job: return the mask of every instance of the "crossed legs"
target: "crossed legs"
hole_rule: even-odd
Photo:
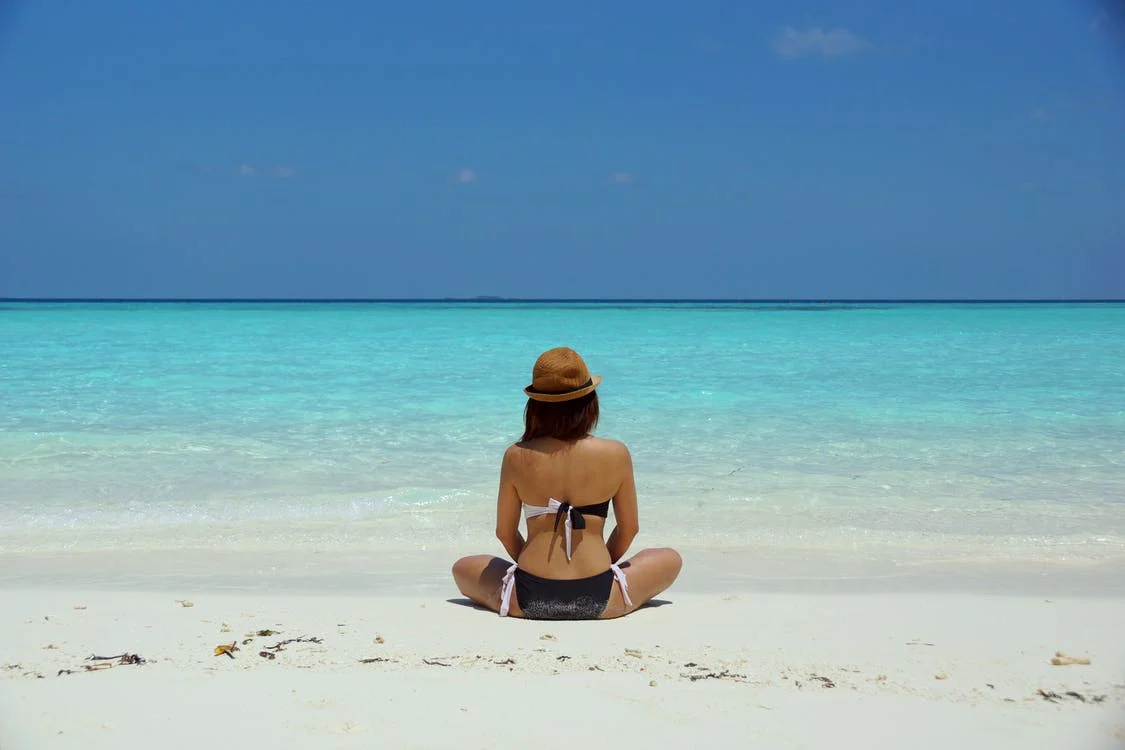
[[[610,599],[602,619],[616,618],[631,613],[665,590],[674,582],[682,567],[682,559],[676,550],[669,548],[650,548],[639,552],[620,565],[628,582],[631,606],[626,605],[619,586],[615,581],[611,591]],[[499,612],[501,583],[510,562],[492,555],[476,555],[461,558],[453,565],[452,575],[461,593],[476,603],[495,612]],[[508,613],[512,616],[523,616],[518,604],[513,596]]]

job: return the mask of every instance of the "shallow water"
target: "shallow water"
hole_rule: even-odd
[[[623,439],[633,450],[642,505],[643,543],[846,551],[895,549],[919,557],[1097,559],[1125,555],[1125,304],[858,304],[854,305],[402,303],[267,304],[169,303],[5,303],[0,312],[0,549],[7,552],[119,549],[413,549],[493,544],[491,535],[498,457],[521,429],[522,389],[538,352],[561,343],[576,347],[604,378],[600,435]]]

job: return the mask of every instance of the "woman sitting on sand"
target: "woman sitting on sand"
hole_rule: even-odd
[[[602,377],[590,375],[584,360],[574,350],[563,347],[544,352],[535,363],[525,411],[525,430],[521,441],[508,448],[502,461],[497,509],[496,535],[516,564],[485,554],[458,559],[452,570],[457,586],[466,597],[500,614],[535,619],[608,619],[631,613],[671,585],[681,569],[682,559],[674,549],[645,549],[618,566],[638,531],[638,510],[631,456],[623,443],[590,436],[600,416],[596,389]],[[611,501],[616,525],[606,542],[603,534]],[[526,542],[519,530],[521,506],[526,517],[528,537]]]

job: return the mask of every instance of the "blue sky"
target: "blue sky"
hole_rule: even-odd
[[[898,298],[1125,297],[1125,15],[1118,4],[1055,0],[811,2],[420,2],[404,4],[361,2],[16,0],[0,7],[0,297],[431,297],[483,295],[584,298]]]

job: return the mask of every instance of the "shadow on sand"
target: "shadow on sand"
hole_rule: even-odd
[[[477,609],[483,611],[491,611],[486,608],[477,604],[468,598],[460,597],[458,598],[451,598],[446,600],[447,603],[465,607]],[[637,611],[652,608],[657,608],[675,603],[673,601],[661,599],[652,599],[637,609]]]

